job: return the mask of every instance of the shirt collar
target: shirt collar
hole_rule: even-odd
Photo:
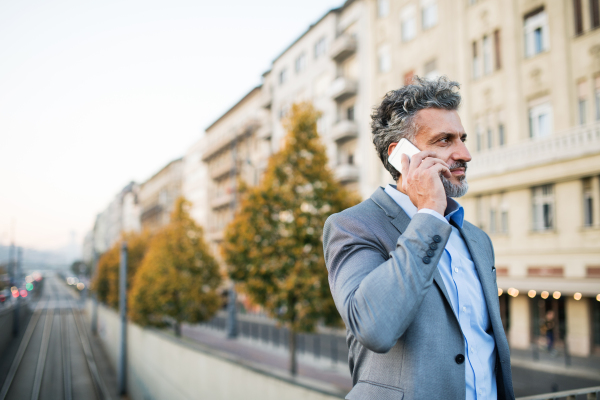
[[[417,207],[413,204],[408,196],[398,190],[396,185],[389,184],[384,190],[403,210],[411,220],[418,211]],[[464,221],[464,208],[455,200],[453,198],[447,197],[447,206],[444,217],[449,222],[453,221],[456,226],[462,228]]]

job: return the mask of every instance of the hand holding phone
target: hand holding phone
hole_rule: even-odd
[[[398,143],[388,158],[389,163],[398,171],[401,173],[402,167],[401,160],[402,162],[402,154],[406,154],[410,162],[411,157],[421,151],[415,146],[411,142],[404,138],[402,138]]]
[[[445,209],[447,204],[445,191],[440,175],[444,175],[447,179],[451,179],[451,173],[446,162],[438,158],[436,153],[432,151],[421,151],[409,141],[403,138],[398,143],[388,158],[389,163],[398,171],[402,173],[403,169],[403,164],[402,160],[405,153],[408,158],[408,162],[404,162],[404,172],[407,176],[402,176],[401,188],[397,188],[409,196],[410,200],[419,210],[425,208],[434,210],[443,215]]]

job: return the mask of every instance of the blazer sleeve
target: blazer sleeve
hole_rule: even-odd
[[[452,230],[450,225],[431,215],[420,213],[416,214],[403,234],[398,238],[395,250],[389,253],[387,258],[385,250],[369,226],[377,221],[363,221],[341,213],[330,216],[325,223],[323,240],[325,260],[329,275],[329,283],[336,306],[347,327],[361,344],[370,350],[379,353],[385,353],[390,350],[412,322],[423,299],[433,282],[433,275]],[[423,262],[436,234],[440,240],[428,263]]]

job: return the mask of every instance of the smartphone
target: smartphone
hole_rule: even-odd
[[[392,152],[388,159],[389,162],[396,170],[400,172],[402,168],[401,159],[401,155],[406,154],[409,158],[409,162],[411,157],[421,151],[415,146],[411,142],[404,138],[402,138]]]

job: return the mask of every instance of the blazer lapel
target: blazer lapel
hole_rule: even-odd
[[[411,220],[403,210],[390,196],[386,194],[383,188],[379,187],[373,194],[371,198],[378,206],[384,210],[387,216],[391,218],[391,223],[399,232],[401,234],[406,230]],[[437,267],[432,278],[442,292],[451,309],[452,309],[452,304],[448,293],[440,272]]]

